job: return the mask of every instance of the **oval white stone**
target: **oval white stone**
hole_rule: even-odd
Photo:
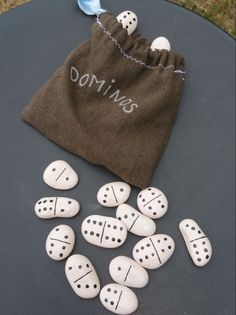
[[[80,209],[80,204],[76,200],[68,198],[62,197],[44,197],[37,201],[35,205],[35,212],[37,216],[43,219],[47,219],[59,217],[67,218],[76,216],[77,215]]]
[[[131,11],[125,11],[121,13],[117,16],[118,23],[119,21],[122,24],[123,28],[127,30],[128,35],[131,35],[136,29],[138,25],[138,19],[135,13]]]
[[[48,166],[45,170],[43,176],[43,178],[46,184],[53,188],[60,190],[66,190],[71,189],[77,185],[79,179],[77,174],[70,165],[66,162],[62,160],[57,160],[48,165]]]
[[[147,271],[131,258],[124,256],[119,256],[117,257],[116,257],[110,262],[109,269],[110,274],[113,280],[118,283],[127,286],[137,288],[141,288],[147,285],[149,279]]]
[[[169,40],[167,38],[163,37],[159,37],[157,38],[152,42],[151,47],[151,48],[153,51],[158,50],[165,50],[169,51],[171,50],[171,46]]]
[[[163,192],[156,188],[152,187],[148,187],[140,192],[137,198],[137,204],[140,211],[145,215],[151,218],[156,219],[162,217],[166,212],[168,208],[168,202],[166,197]]]
[[[62,260],[69,256],[72,251],[74,247],[75,241],[75,235],[73,230],[70,226],[66,225],[59,225],[55,227],[54,227],[52,231],[49,234],[46,241],[46,251],[50,258],[57,261]]]
[[[138,305],[138,300],[136,296],[132,290],[122,285],[114,283],[112,283],[103,287],[100,293],[100,300],[104,307],[108,310],[116,314],[127,315],[133,313],[137,309]]]
[[[95,215],[91,215],[86,218],[83,222],[81,227],[81,231],[83,236],[86,240],[88,242],[94,245],[107,248],[115,248],[121,246],[125,242],[127,235],[127,230],[124,224],[118,220],[114,218],[105,216]]]
[[[145,216],[135,209],[127,204],[121,204],[117,209],[116,213],[116,217],[124,223],[128,230],[129,231],[136,235],[141,236],[149,236],[154,234],[156,230],[156,225],[154,221],[146,216]]]
[[[136,261],[145,268],[150,269],[155,269],[160,267],[166,263],[172,255],[174,251],[175,247],[174,240],[170,236],[163,234],[157,234],[150,237],[147,237],[141,240],[134,246],[133,251],[133,256]]]
[[[190,255],[192,259],[194,264],[199,267],[201,267],[205,265],[210,261],[212,254],[212,247],[210,241],[203,231],[201,229],[197,223],[197,222],[191,219],[185,219],[180,222],[179,227],[180,230],[185,242]]]
[[[105,207],[115,207],[121,204],[126,202],[130,196],[131,188],[127,183],[121,182],[112,182],[102,186],[99,190],[97,194],[97,199],[100,204]]]
[[[66,276],[72,288],[77,295],[83,298],[88,299],[96,297],[100,291],[100,282],[96,272],[90,260],[86,256],[76,254],[69,257],[66,262],[65,266],[65,270]]]

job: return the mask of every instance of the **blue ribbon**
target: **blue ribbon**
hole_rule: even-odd
[[[101,8],[100,0],[77,0],[78,4],[78,5],[82,11],[88,15],[98,15],[103,12],[105,12],[107,11]]]

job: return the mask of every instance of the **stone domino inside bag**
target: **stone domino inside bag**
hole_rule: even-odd
[[[162,50],[151,51],[149,41],[134,33],[129,36],[127,32],[112,14],[106,12],[100,14],[92,26],[91,33],[91,38],[72,51],[63,64],[56,72],[50,80],[45,83],[32,99],[29,105],[22,113],[23,120],[30,124],[47,137],[70,152],[82,157],[91,163],[104,166],[127,182],[142,189],[149,185],[152,175],[168,140],[174,121],[181,95],[184,71],[184,58],[172,51]]]

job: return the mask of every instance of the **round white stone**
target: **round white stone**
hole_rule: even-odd
[[[134,246],[133,251],[133,257],[139,264],[145,268],[150,269],[155,269],[160,267],[166,263],[172,255],[174,251],[175,247],[174,240],[170,236],[163,234],[157,234],[150,237],[147,237],[141,240]]]
[[[136,29],[138,25],[138,19],[135,13],[131,11],[125,11],[121,13],[117,16],[117,18],[118,22],[122,24],[123,28],[127,30],[128,35],[131,35]]]
[[[171,50],[171,46],[169,40],[167,38],[163,37],[159,37],[157,38],[152,42],[151,47],[151,48],[153,51],[158,50],[165,50],[169,51]]]
[[[53,162],[45,169],[43,176],[43,178],[46,184],[53,188],[60,190],[68,190],[74,188],[77,184],[79,179],[77,174],[70,165],[66,162],[62,160],[58,160]]]
[[[166,197],[163,192],[156,188],[152,187],[148,187],[140,192],[137,198],[137,204],[140,211],[145,215],[153,219],[161,218],[166,212],[168,208],[168,202]]]
[[[87,242],[94,245],[107,248],[115,248],[121,246],[125,241],[127,237],[127,230],[124,224],[117,219],[112,217],[103,216],[97,215],[91,215],[86,218],[83,222],[81,227],[81,231],[83,236]]]
[[[154,221],[127,204],[123,204],[119,206],[118,207],[116,213],[116,217],[127,227],[128,231],[136,235],[141,236],[148,236],[153,235],[156,231],[156,225]]]
[[[76,254],[69,257],[66,262],[65,266],[65,270],[66,276],[72,288],[76,294],[82,298],[89,299],[96,297],[100,291],[100,282],[96,272],[90,260],[86,256]]]
[[[59,225],[55,227],[54,227],[52,231],[49,234],[46,241],[46,251],[50,258],[57,261],[62,260],[69,256],[72,251],[74,247],[75,241],[75,235],[73,230],[70,226],[66,225]]]
[[[105,207],[116,207],[123,203],[125,203],[128,199],[130,195],[131,189],[131,188],[127,183],[121,182],[112,182],[102,186],[99,190],[97,194],[97,199],[100,204]]]
[[[35,205],[35,212],[38,217],[44,219],[49,219],[59,217],[68,218],[73,217],[78,214],[78,213],[80,209],[80,204],[76,200],[68,198],[62,197],[44,197],[37,201]]]
[[[120,256],[116,257],[110,262],[109,269],[110,274],[113,280],[118,283],[127,286],[137,288],[141,288],[146,286],[148,282],[149,279],[147,271],[131,258],[124,256]]]
[[[127,315],[132,313],[135,312],[138,307],[138,300],[136,296],[132,290],[122,285],[114,283],[112,283],[103,287],[100,293],[100,300],[104,307],[108,310],[116,314]]]
[[[191,258],[192,258],[194,264],[199,267],[205,266],[210,260],[212,255],[212,247],[209,239],[208,238],[195,221],[191,219],[185,219],[180,222],[179,227],[179,228],[184,239]]]

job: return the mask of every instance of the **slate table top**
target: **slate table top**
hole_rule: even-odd
[[[99,207],[96,198],[97,191],[104,183],[118,179],[113,174],[101,167],[90,164],[84,160],[69,153],[48,140],[20,119],[20,113],[37,90],[63,62],[70,51],[89,37],[92,18],[83,14],[73,0],[37,0],[0,16],[0,206],[0,313],[4,315],[104,315],[109,314],[100,303],[98,298],[89,301],[81,299],[74,294],[65,277],[64,270],[64,261],[54,262],[45,254],[45,241],[48,233],[55,225],[63,223],[71,225],[76,233],[76,244],[74,252],[86,255],[93,261],[103,285],[111,282],[108,270],[110,260],[118,255],[131,256],[133,246],[140,238],[130,234],[125,244],[116,250],[102,249],[87,243],[80,233],[82,219],[91,214],[114,215],[115,210]],[[128,8],[139,16],[139,31],[150,40],[162,35],[168,37],[175,50],[185,56],[187,74],[179,113],[167,147],[153,177],[151,185],[158,187],[166,193],[170,205],[167,214],[157,222],[158,233],[167,233],[175,239],[176,249],[172,258],[162,268],[149,272],[150,282],[146,288],[134,290],[139,300],[139,307],[135,315],[234,315],[234,120],[234,40],[210,22],[191,12],[165,1],[103,0],[103,6],[117,15]],[[188,254],[178,228],[179,222],[185,218],[194,218],[209,236],[213,247],[213,257],[209,264],[201,269],[194,266]],[[73,197],[81,202],[81,212],[77,217],[70,219],[41,220],[34,215],[33,204],[42,197],[55,195]],[[42,181],[43,170],[50,162],[62,158],[70,163],[79,174],[80,182],[76,188],[67,192],[56,192]],[[137,189],[133,188],[129,204],[136,206]]]

